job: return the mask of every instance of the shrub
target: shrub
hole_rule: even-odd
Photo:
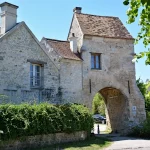
[[[0,105],[0,128],[4,133],[2,136],[2,140],[13,139],[15,139],[22,136],[29,136],[42,134],[46,134],[62,132],[72,132],[84,130],[86,131],[90,131],[93,126],[93,121],[92,116],[89,112],[88,108],[85,107],[81,105],[73,104],[57,105],[57,106],[46,103],[41,103],[43,104],[35,104],[31,105],[27,104],[15,105],[10,104]]]
[[[146,111],[146,115],[147,119],[150,119],[150,111]]]
[[[133,127],[130,133],[129,132],[129,136],[139,137],[144,138],[150,138],[150,121],[148,118],[145,122],[140,125]]]

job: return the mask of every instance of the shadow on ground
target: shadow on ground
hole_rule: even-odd
[[[110,140],[103,137],[97,137],[93,136],[88,139],[84,141],[72,142],[68,143],[58,144],[50,146],[44,148],[34,149],[29,149],[32,150],[61,150],[65,149],[70,150],[78,150],[80,149],[85,150],[89,149],[87,150],[99,150],[99,149],[110,145],[111,141],[110,143]]]

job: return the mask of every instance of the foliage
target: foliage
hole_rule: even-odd
[[[138,126],[133,127],[129,134],[129,136],[139,137],[144,138],[150,138],[150,121],[148,118],[145,122]]]
[[[150,111],[150,88],[149,90],[150,86],[150,81],[147,81],[145,84],[140,78],[136,81],[138,88],[139,86],[139,88],[145,99],[145,106],[147,111]]]
[[[146,111],[146,115],[149,120],[150,118],[150,111]]]
[[[150,138],[150,88],[149,90],[150,86],[150,81],[147,81],[145,84],[140,78],[136,81],[138,88],[139,86],[139,88],[145,99],[145,104],[146,110],[147,120],[143,123],[140,125],[134,127],[129,134],[131,136],[146,138]]]
[[[104,116],[105,116],[105,105],[104,101],[102,97],[98,92],[94,97],[93,100],[92,104],[93,114],[100,114]]]
[[[13,139],[15,139],[22,136],[28,136],[45,134],[63,132],[73,132],[82,130],[89,131],[90,131],[93,126],[93,120],[92,116],[89,112],[88,108],[85,107],[81,105],[72,104],[58,105],[57,106],[46,103],[43,103],[38,105],[36,104],[31,105],[27,104],[15,105],[10,104],[0,105],[0,128],[4,133],[2,136],[2,140]]]
[[[4,131],[0,130],[0,141],[1,139],[1,134],[3,134],[3,132]]]
[[[135,41],[135,43],[138,43],[138,41],[142,40],[144,45],[145,45],[146,48],[150,43],[150,0],[124,0],[124,5],[129,5],[129,8],[127,12],[128,17],[128,21],[126,21],[130,24],[134,22],[135,22],[136,18],[139,18],[139,24],[141,28],[140,32],[139,32],[137,37]],[[150,65],[150,48],[148,48],[148,51],[142,52],[137,55],[136,55],[135,59],[138,60],[136,59],[143,58],[145,55],[146,57],[146,65]]]

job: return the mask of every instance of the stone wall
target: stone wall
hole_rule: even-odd
[[[78,141],[85,140],[87,137],[87,132],[85,131],[78,131],[78,132],[67,134],[69,133],[59,133],[44,135],[31,136],[27,137],[23,137],[18,140],[6,142],[3,142],[8,144],[3,144],[2,140],[0,143],[0,149],[5,150],[17,150],[19,149],[24,150],[22,149],[36,148],[48,146],[55,144],[59,144],[62,143]]]
[[[4,94],[8,96],[8,101],[10,102],[17,103],[33,101],[41,102],[43,100],[41,99],[55,101],[56,98],[55,98],[58,91],[59,84],[58,79],[58,70],[57,68],[50,59],[45,53],[24,25],[20,27],[11,34],[4,38],[0,41],[0,57],[3,59],[0,59],[0,94]],[[42,68],[43,68],[43,87],[41,88],[37,88],[35,89],[30,87],[30,62],[27,60],[33,60],[46,62]],[[49,96],[45,95],[45,90],[49,90]]]
[[[67,59],[63,59],[64,60],[61,60],[60,77],[60,84],[62,88],[62,97],[65,103],[82,103],[82,61],[71,60]]]
[[[144,99],[138,88],[136,84],[135,71],[135,65],[132,61],[134,53],[134,47],[133,40],[117,39],[104,38],[96,37],[85,36],[83,42],[84,51],[82,52],[83,64],[83,103],[87,105],[90,109],[91,108],[94,95],[101,90],[108,87],[111,87],[119,90],[125,98],[127,102],[127,107],[128,111],[125,110],[126,116],[128,116],[126,121],[122,122],[123,123],[119,125],[125,125],[127,126],[123,128],[126,129],[130,127],[130,126],[135,125],[142,121],[146,118],[145,112],[145,108]],[[101,70],[95,70],[91,69],[91,53],[101,53]],[[113,105],[115,106],[111,109],[119,109],[120,105]],[[135,110],[132,109],[137,109]]]
[[[56,66],[57,66],[59,74],[59,83],[61,90],[61,103],[82,103],[82,61],[75,60],[62,58],[57,52],[57,50],[53,48],[48,44],[47,43],[45,39],[43,38],[41,41],[41,43],[43,47],[44,50],[51,59],[55,65]]]

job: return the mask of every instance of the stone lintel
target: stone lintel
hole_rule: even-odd
[[[38,64],[43,65],[48,63],[43,61],[32,59],[27,59],[27,63],[28,62],[35,64]]]

